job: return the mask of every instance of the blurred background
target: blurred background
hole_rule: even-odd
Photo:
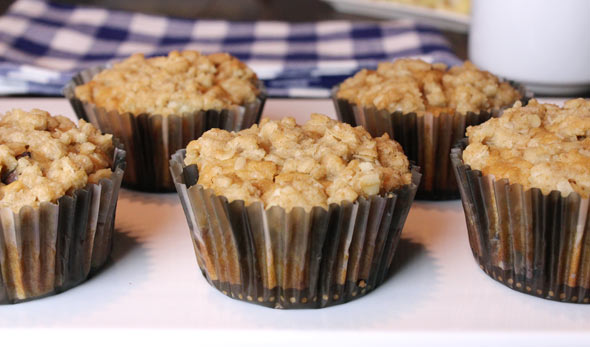
[[[337,11],[329,2],[318,0],[151,0],[131,1],[109,0],[58,0],[53,2],[75,5],[85,5],[150,14],[192,19],[221,19],[237,21],[274,20],[292,22],[331,20],[375,20],[384,18],[360,13],[353,10],[354,13]],[[443,33],[451,45],[456,55],[462,59],[467,59],[467,37],[466,32],[462,33],[443,29]],[[15,0],[0,0],[0,13],[4,12]],[[422,1],[425,3],[437,1]]]
[[[154,0],[132,1],[108,0],[51,0],[50,3],[62,6],[71,12],[78,8],[100,8],[176,18],[199,20],[220,19],[234,23],[242,21],[279,21],[291,23],[309,22],[309,28],[322,21],[338,20],[349,21],[353,26],[363,22],[388,23],[368,35],[356,38],[351,31],[348,38],[364,42],[355,45],[350,53],[345,46],[331,47],[329,42],[317,42],[317,49],[334,56],[348,54],[347,58],[356,59],[357,68],[372,68],[378,61],[391,60],[401,56],[417,55],[421,58],[453,64],[469,59],[479,67],[507,79],[523,83],[537,95],[560,96],[590,96],[590,22],[587,18],[590,13],[590,0],[316,0]],[[67,49],[70,43],[64,41],[47,43],[29,31],[10,35],[31,35],[30,41],[19,40],[20,47],[13,44],[16,40],[8,38],[6,43],[22,50],[10,55],[13,65],[25,63],[60,70],[56,60],[68,54],[60,52],[47,59],[44,49],[36,47],[51,44],[51,48]],[[319,74],[334,82],[331,69],[345,58],[339,57],[329,62],[318,62],[322,55],[315,52],[319,73],[309,72],[308,80]],[[395,19],[404,19],[408,30],[414,32],[414,44],[411,53],[401,34],[395,37]],[[390,51],[383,55],[374,54],[371,62],[359,58],[365,48],[380,40],[381,46]],[[4,13],[17,0],[0,0],[0,13]],[[18,13],[5,26],[5,31],[18,31],[11,22],[23,20]],[[43,24],[44,14],[34,13],[35,18],[25,25]],[[431,52],[436,49],[446,50],[452,56],[446,60]],[[35,7],[31,0],[20,0],[20,11],[26,7]],[[41,50],[38,60],[22,61],[20,57],[30,56]],[[254,56],[240,57],[240,53],[224,46],[226,50],[244,60]],[[88,52],[79,59],[91,58],[98,52]],[[283,72],[300,67],[296,63],[286,67]],[[345,73],[340,70],[340,78],[355,71],[351,69]],[[259,44],[267,45],[266,50],[273,49],[264,39]],[[51,22],[50,26],[58,26],[62,17],[58,16],[58,22]],[[107,41],[122,35],[115,32],[115,37],[108,37]],[[227,42],[226,38],[217,38],[222,43]],[[284,38],[284,45],[293,43]],[[109,51],[101,48],[100,54]],[[74,23],[73,30],[78,30]]]

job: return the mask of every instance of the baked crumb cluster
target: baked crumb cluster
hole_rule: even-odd
[[[7,112],[0,120],[0,207],[9,207],[16,213],[24,206],[38,207],[41,202],[53,202],[70,191],[84,187],[88,183],[97,183],[100,179],[111,176],[110,162],[113,150],[112,136],[102,134],[90,124],[80,119],[78,127],[70,120],[62,116],[53,117],[47,112],[36,109],[29,112],[17,109]]]
[[[373,139],[368,132],[361,127],[352,127],[319,114],[312,114],[310,120],[302,126],[297,125],[293,118],[285,118],[279,121],[263,120],[260,124],[236,133],[217,129],[210,130],[187,145],[185,165],[197,164],[199,171],[199,184],[214,190],[215,194],[226,196],[229,201],[242,200],[247,204],[261,200],[266,208],[277,205],[289,210],[293,207],[302,206],[308,211],[315,206],[327,208],[329,204],[346,200],[354,202],[360,195],[364,197],[392,191],[411,182],[409,163],[400,145],[385,135]]]
[[[169,55],[146,59],[143,54],[135,54],[94,76],[91,81],[75,88],[75,94],[79,99],[110,111],[115,110],[121,113],[129,112],[135,115],[146,113],[164,115],[190,113],[202,110],[219,110],[254,101],[258,93],[258,80],[254,72],[233,56],[223,53],[203,55],[195,51],[171,51]]]
[[[590,197],[590,102],[583,99],[568,100],[562,108],[551,104],[540,104],[533,98],[525,108],[518,101],[513,108],[506,110],[500,118],[494,118],[480,125],[467,128],[467,134],[470,143],[463,153],[464,162],[486,175],[494,175],[497,179],[506,178],[512,183],[522,184],[525,189],[540,188],[545,195],[553,190],[560,190],[565,197],[575,191],[585,198]]]
[[[400,111],[404,113],[410,113],[415,112],[419,114],[431,113],[435,115],[442,113],[456,113],[465,114],[469,112],[479,113],[483,110],[496,109],[511,105],[520,98],[519,92],[506,82],[500,82],[497,77],[488,72],[477,69],[473,64],[468,61],[461,66],[456,66],[448,69],[444,63],[430,64],[420,60],[412,59],[399,59],[391,63],[380,63],[376,71],[364,69],[346,80],[340,85],[337,97],[362,106],[373,106],[378,109],[391,112]]]

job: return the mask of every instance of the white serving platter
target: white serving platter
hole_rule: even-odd
[[[399,269],[384,284],[366,296],[346,304],[318,310],[274,310],[230,299],[208,285],[198,269],[185,218],[177,194],[151,194],[122,190],[118,204],[115,242],[112,260],[102,271],[88,281],[62,294],[16,305],[0,306],[0,336],[3,346],[53,345],[66,346],[144,345],[153,346],[199,346],[222,345],[245,346],[308,345],[345,346],[482,346],[515,345],[522,346],[585,346],[590,340],[590,306],[560,303],[541,299],[511,290],[488,277],[476,264],[468,244],[464,216],[460,201],[436,202],[417,202],[412,206],[395,260]],[[313,111],[336,116],[330,100],[284,100],[270,99],[263,116],[275,119],[290,115],[303,123]],[[74,114],[66,100],[57,98],[0,98],[0,114],[14,107],[29,109],[36,107],[73,118]]]

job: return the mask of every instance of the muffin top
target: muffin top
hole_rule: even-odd
[[[480,125],[467,128],[469,143],[463,154],[464,162],[486,175],[494,175],[496,179],[507,178],[509,182],[521,184],[525,189],[540,188],[545,195],[554,190],[561,190],[563,197],[575,191],[584,198],[588,198],[590,194],[590,102],[583,99],[568,100],[562,108],[551,104],[539,104],[534,98],[525,108],[518,101],[514,107],[506,110],[500,118],[493,118]]]
[[[496,109],[511,105],[521,97],[518,91],[506,82],[500,82],[497,77],[488,72],[477,69],[473,64],[467,61],[461,66],[456,66],[448,69],[444,63],[430,64],[420,60],[410,59],[399,59],[393,62],[380,63],[376,71],[364,69],[346,80],[340,85],[337,97],[361,106],[373,107],[391,112],[399,111],[403,113],[432,114],[448,113],[452,114],[456,112],[463,114],[470,112],[478,113],[482,111]]]
[[[364,197],[391,192],[397,188],[411,183],[409,163],[400,145],[385,135],[373,139],[368,132],[361,127],[352,127],[319,114],[312,114],[310,120],[302,126],[297,125],[293,118],[285,118],[279,121],[262,120],[261,124],[235,133],[213,128],[206,132],[198,139],[190,142],[186,150],[185,165],[196,164],[199,170],[199,184],[214,191],[218,195],[222,195],[231,200],[244,200],[246,204],[261,200],[265,207],[280,206],[288,211],[294,207],[302,207],[307,211],[316,206],[327,208],[329,204],[347,200],[353,202],[360,196]]]
[[[79,99],[110,111],[115,110],[121,113],[129,112],[135,115],[144,113],[164,115],[190,113],[202,110],[221,110],[254,101],[258,93],[258,80],[254,72],[233,56],[223,53],[203,55],[195,51],[172,51],[169,55],[146,59],[143,54],[135,54],[123,61],[118,63],[94,76],[90,82],[76,87],[75,94]]]
[[[53,202],[70,191],[84,187],[88,183],[97,183],[100,179],[111,176],[110,164],[113,150],[112,135],[103,135],[93,126],[81,119],[78,127],[70,120],[62,116],[53,117],[47,112],[37,109],[27,112],[17,109],[8,112],[0,117],[0,207],[7,207],[17,212],[24,206],[38,207],[41,202]]]

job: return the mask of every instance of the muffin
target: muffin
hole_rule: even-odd
[[[475,259],[486,273],[512,289],[544,298],[567,302],[588,303],[590,299],[590,227],[589,208],[590,184],[590,102],[582,99],[568,100],[562,108],[549,104],[540,104],[533,98],[526,107],[517,102],[513,108],[505,110],[501,117],[467,129],[468,140],[453,149],[451,156],[462,197],[470,243]]]
[[[93,68],[80,72],[66,87],[64,91],[79,118],[89,121],[104,132],[113,134],[122,141],[128,153],[128,168],[123,182],[125,186],[143,191],[173,191],[174,187],[168,168],[168,161],[170,156],[209,129],[218,128],[234,131],[249,127],[258,122],[265,99],[264,90],[254,72],[236,58],[224,53],[204,55],[194,51],[173,52],[168,55],[146,59],[142,54],[136,54],[123,61],[108,67]]]
[[[510,106],[516,101],[524,97],[525,92],[487,72],[479,70],[469,62],[450,68],[443,64],[429,64],[420,60],[408,59],[399,59],[391,63],[380,63],[376,71],[362,70],[333,89],[332,96],[339,119],[354,126],[361,125],[373,136],[381,136],[384,132],[400,143],[409,159],[421,167],[423,175],[417,194],[417,198],[430,199],[449,199],[458,198],[459,194],[449,161],[450,148],[464,136],[466,126],[479,124],[498,114],[502,108]]]
[[[63,116],[52,117],[48,112],[36,109],[29,112],[18,110],[8,112],[0,118],[0,222],[2,227],[0,231],[0,304],[15,303],[61,292],[79,284],[103,265],[110,254],[116,204],[125,164],[125,152],[116,146],[111,135],[103,135],[90,124],[81,119],[78,126]]]
[[[386,135],[373,139],[364,129],[337,122],[323,115],[314,114],[308,122],[299,127],[291,117],[277,121],[263,120],[261,124],[236,133],[213,128],[171,158],[171,171],[187,217],[199,267],[209,283],[229,297],[274,308],[318,308],[346,302],[370,292],[386,278],[400,234],[421,176],[410,165],[400,146]]]

